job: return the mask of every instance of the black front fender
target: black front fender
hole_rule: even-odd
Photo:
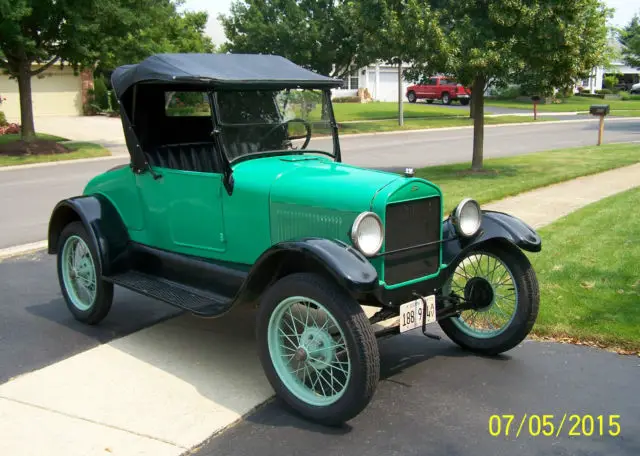
[[[505,213],[490,211],[483,211],[481,227],[477,236],[466,238],[458,236],[450,219],[443,221],[443,263],[452,264],[467,251],[484,243],[491,241],[507,242],[524,250],[538,253],[541,249],[541,239],[536,231],[519,218]]]
[[[378,273],[368,260],[358,251],[351,246],[341,241],[321,238],[305,238],[275,244],[261,255],[251,269],[243,287],[239,294],[250,300],[254,298],[261,293],[275,280],[282,276],[297,272],[320,272],[328,275],[355,297],[366,295],[374,290],[378,285]]]
[[[129,240],[128,232],[118,212],[108,199],[101,195],[93,195],[70,198],[60,201],[53,210],[49,223],[48,234],[48,253],[53,254],[57,253],[60,234],[66,225],[75,221],[82,221],[100,256],[99,260],[104,274],[110,274],[120,260],[125,256],[127,251],[126,247]]]

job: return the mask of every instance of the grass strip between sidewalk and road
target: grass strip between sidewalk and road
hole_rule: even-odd
[[[538,276],[541,293],[541,301],[538,319],[532,335],[556,340],[613,349],[622,353],[640,353],[640,242],[640,188],[636,188],[620,194],[609,197],[577,211],[539,230],[544,243],[542,252],[529,255]]]
[[[608,145],[562,149],[502,158],[484,160],[484,169],[480,172],[471,172],[469,163],[427,167],[416,170],[416,176],[429,180],[440,186],[444,194],[445,216],[463,197],[472,197],[482,204],[518,194],[527,191],[580,177],[630,165],[640,162],[640,147],[636,144],[612,144]]]
[[[568,112],[589,111],[590,105],[599,104],[610,104],[611,114],[618,115],[618,110],[640,110],[640,99],[627,100],[611,99],[605,99],[577,96],[574,96],[564,99],[559,103],[538,104],[538,112]],[[486,99],[485,104],[489,107],[496,107],[518,109],[533,110],[533,102],[521,100],[504,100]]]

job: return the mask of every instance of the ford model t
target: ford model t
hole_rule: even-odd
[[[465,198],[445,220],[442,193],[437,186],[408,172],[403,175],[360,168],[342,163],[338,129],[331,102],[331,89],[341,86],[341,81],[313,73],[275,55],[243,55],[166,54],[151,57],[138,64],[118,68],[112,75],[131,161],[92,178],[81,195],[61,201],[52,212],[48,234],[49,252],[56,255],[60,285],[69,309],[76,319],[93,325],[101,321],[110,309],[115,284],[208,318],[222,316],[236,304],[247,303],[257,306],[256,332],[259,354],[266,376],[277,394],[300,414],[326,424],[342,423],[358,414],[370,401],[379,378],[379,357],[376,336],[404,333],[437,322],[447,336],[462,347],[483,354],[497,354],[513,348],[527,336],[536,319],[539,297],[536,275],[522,250],[540,251],[542,242],[534,230],[512,215],[481,210],[477,202]],[[368,319],[362,306],[378,307],[378,312]],[[372,326],[383,319],[388,322],[378,335]]]

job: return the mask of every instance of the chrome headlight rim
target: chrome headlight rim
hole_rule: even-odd
[[[375,213],[370,211],[366,211],[359,214],[354,221],[351,230],[350,236],[354,246],[366,257],[372,257],[378,254],[382,247],[384,240],[384,227],[381,218]],[[379,227],[380,235],[374,251],[365,251],[360,244],[359,239],[359,230],[361,223],[367,218],[373,218],[377,223]]]
[[[457,205],[452,214],[452,220],[454,227],[459,235],[463,237],[468,238],[475,236],[479,231],[481,226],[482,218],[482,213],[480,205],[477,201],[471,198],[465,198]],[[462,212],[465,207],[470,204],[476,207],[478,217],[477,218],[477,223],[474,230],[471,232],[464,232],[462,228]]]

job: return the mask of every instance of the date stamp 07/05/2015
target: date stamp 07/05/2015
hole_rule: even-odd
[[[619,436],[621,432],[620,415],[609,415],[571,414],[565,413],[561,415],[547,414],[525,414],[520,417],[513,414],[490,415],[488,422],[488,433],[494,437],[521,437],[529,436],[536,437],[540,436],[557,438],[562,436],[573,437],[584,436],[588,437]]]

